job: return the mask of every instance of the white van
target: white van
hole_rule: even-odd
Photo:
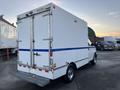
[[[89,46],[88,43],[88,27],[86,22],[66,11],[55,5],[51,3],[49,4],[44,6],[25,13],[18,16],[18,22],[17,20],[18,27],[17,27],[19,34],[18,32],[19,40],[19,54],[18,73],[17,75],[22,78],[28,81],[36,84],[40,86],[44,86],[51,82],[50,81],[50,80],[54,80],[62,76],[65,76],[66,81],[70,82],[74,79],[75,75],[75,69],[77,69],[86,64],[90,62],[93,64],[97,63],[96,62],[96,50],[93,46]]]

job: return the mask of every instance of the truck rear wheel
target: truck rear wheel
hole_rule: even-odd
[[[73,65],[69,65],[67,70],[66,73],[65,78],[66,82],[72,82],[75,76],[75,69]]]

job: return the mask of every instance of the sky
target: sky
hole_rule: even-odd
[[[113,36],[120,37],[120,0],[0,0],[0,15],[3,14],[5,19],[6,19],[12,23],[16,23],[16,21],[17,15],[21,14],[25,12],[39,7],[49,3],[52,2],[56,4],[67,11],[71,13],[84,20],[88,23],[88,26],[92,28],[96,33],[96,35],[100,37],[105,36]]]

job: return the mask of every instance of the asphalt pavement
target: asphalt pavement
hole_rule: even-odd
[[[75,79],[72,83],[66,84],[61,78],[54,81],[45,87],[43,87],[43,88],[31,83],[25,81],[16,77],[15,72],[16,74],[16,63],[17,57],[11,57],[11,59],[9,60],[4,59],[6,58],[0,58],[0,90],[120,90],[120,51],[103,51],[101,52],[97,52],[98,56],[98,60],[96,65],[94,66],[88,64],[82,67],[77,71]]]

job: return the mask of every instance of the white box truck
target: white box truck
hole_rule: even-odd
[[[52,80],[54,80],[62,76],[64,76],[66,81],[70,82],[74,79],[75,75],[75,70],[86,64],[90,62],[93,64],[97,63],[96,62],[96,50],[93,46],[89,46],[88,41],[88,27],[86,22],[73,15],[57,6],[52,3],[49,4],[44,6],[25,13],[18,16],[18,22],[17,20],[18,25],[19,37],[19,57],[18,70],[17,75],[22,78],[32,83],[34,83],[40,86],[44,86],[48,84]]]
[[[6,54],[6,50],[7,48],[10,52],[11,53],[15,53],[15,52],[17,49],[17,42],[16,27],[12,24],[10,23],[2,17],[4,16],[2,14],[0,17],[0,56]]]

